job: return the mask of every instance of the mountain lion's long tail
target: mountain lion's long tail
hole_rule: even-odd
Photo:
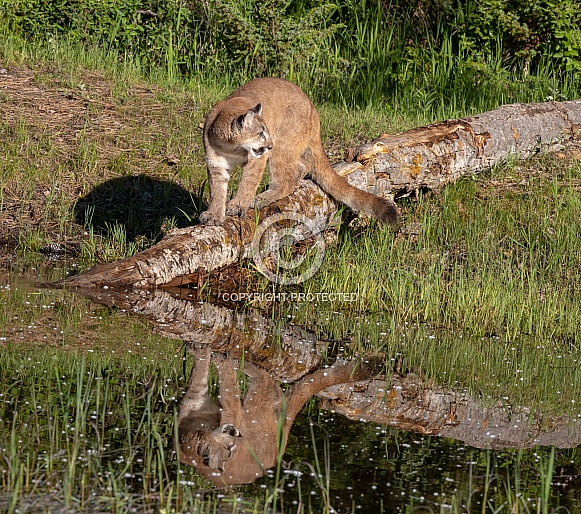
[[[394,224],[398,223],[398,211],[396,205],[392,201],[361,190],[348,183],[346,179],[339,175],[333,170],[325,156],[318,159],[314,157],[311,170],[311,174],[315,182],[323,189],[333,197],[348,206],[355,211],[362,212],[383,222]]]

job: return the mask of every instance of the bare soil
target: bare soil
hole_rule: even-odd
[[[188,185],[192,168],[202,168],[201,143],[197,128],[200,109],[186,94],[177,94],[169,99],[161,88],[148,84],[126,84],[122,90],[113,90],[115,82],[95,72],[84,72],[82,81],[49,69],[33,71],[27,68],[11,69],[0,72],[0,137],[6,149],[0,160],[3,169],[0,205],[0,252],[5,259],[12,256],[22,230],[39,229],[49,242],[73,245],[86,236],[80,215],[68,220],[66,230],[62,226],[67,211],[71,213],[76,203],[91,194],[90,203],[101,203],[108,212],[128,201],[135,205],[151,204],[151,182],[137,189],[135,177],[148,177],[160,183],[169,182]],[[121,176],[126,178],[125,188],[132,189],[130,200],[119,194],[119,182],[113,182]],[[181,196],[175,203],[184,200],[186,191],[182,187]],[[48,199],[54,204],[47,209]],[[54,205],[56,197],[59,207]]]

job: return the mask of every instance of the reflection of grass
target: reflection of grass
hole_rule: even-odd
[[[356,492],[362,491],[375,481],[364,463],[372,457],[379,470],[375,482],[383,489],[385,479],[393,482],[392,487],[405,489],[409,480],[422,470],[432,477],[419,492],[434,509],[440,504],[456,505],[458,513],[469,499],[474,510],[485,504],[485,512],[511,512],[511,506],[520,505],[523,512],[535,512],[534,501],[549,506],[554,499],[550,486],[552,472],[543,461],[536,465],[534,452],[507,452],[498,456],[493,452],[475,451],[472,482],[468,483],[466,473],[452,473],[453,480],[440,482],[431,452],[442,460],[445,450],[427,438],[420,447],[410,445],[417,436],[402,434],[395,430],[383,434],[384,442],[378,446],[373,426],[353,423],[356,434],[335,433],[332,425],[328,425],[329,433],[309,433],[310,420],[300,421],[305,445],[295,437],[287,452],[294,462],[302,461],[305,473],[265,478],[266,491],[259,486],[220,494],[209,492],[207,484],[189,468],[180,466],[173,452],[176,403],[182,381],[179,358],[161,356],[158,348],[141,350],[137,355],[116,357],[107,352],[96,355],[37,350],[35,355],[10,348],[4,353],[0,381],[3,402],[0,407],[0,435],[5,442],[0,449],[0,456],[5,464],[0,501],[1,508],[13,513],[32,500],[46,510],[56,510],[62,501],[68,509],[79,511],[154,512],[164,508],[166,512],[211,512],[221,504],[229,504],[232,512],[262,512],[275,496],[286,511],[298,497],[306,512],[333,512],[331,507],[340,495],[343,503],[355,483],[345,479],[346,463],[367,473],[367,482],[355,485]],[[325,449],[324,467],[313,455],[321,446]],[[338,454],[338,446],[352,450],[353,455]],[[448,478],[454,462],[447,464],[443,476]],[[372,436],[369,442],[362,432],[366,426]],[[377,453],[383,446],[387,452],[383,459]],[[441,491],[437,497],[431,496],[434,487]],[[392,478],[382,477],[386,466]],[[358,496],[353,506],[366,502]],[[565,451],[558,461],[568,462]],[[485,496],[481,487],[490,484]]]
[[[0,461],[4,464],[0,492],[0,509],[11,514],[23,510],[31,501],[42,511],[58,511],[64,507],[76,512],[212,512],[221,505],[228,505],[229,512],[268,512],[271,505],[284,505],[284,496],[279,489],[286,482],[282,470],[283,450],[279,452],[277,480],[265,490],[249,488],[246,493],[209,490],[207,483],[190,468],[179,464],[175,453],[177,406],[184,383],[181,359],[167,348],[167,343],[133,344],[126,340],[124,351],[113,354],[109,348],[82,354],[76,351],[64,352],[53,349],[8,346],[3,349],[0,371]]]
[[[532,513],[547,514],[558,511],[559,500],[551,495],[552,481],[554,477],[555,448],[532,454],[521,451],[507,452],[502,455],[504,462],[499,459],[497,455],[489,451],[481,452],[485,462],[484,484],[482,488],[468,488],[458,491],[444,501],[451,506],[447,512],[454,513],[464,512],[501,513]],[[567,508],[562,508],[564,512],[569,512]],[[473,487],[477,484],[466,484]]]
[[[516,342],[506,343],[496,337],[471,336],[459,331],[442,330],[425,324],[408,323],[402,327],[394,325],[392,320],[385,313],[353,315],[319,309],[316,316],[311,312],[308,318],[293,307],[294,322],[307,324],[334,346],[344,348],[347,353],[385,353],[388,366],[402,373],[414,372],[440,386],[458,389],[467,388],[468,392],[488,405],[498,402],[508,405],[532,407],[544,414],[571,414],[575,416],[579,413],[579,398],[581,394],[581,377],[578,371],[578,362],[581,358],[581,352],[550,341],[540,341],[526,336]]]
[[[0,450],[7,472],[3,477],[3,499],[12,494],[12,513],[29,500],[39,501],[44,509],[56,509],[62,500],[69,509],[92,512],[102,509],[120,511],[152,503],[163,505],[170,490],[159,486],[168,482],[169,474],[167,454],[171,454],[171,448],[175,402],[176,365],[170,357],[159,368],[161,357],[144,359],[144,355],[116,358],[109,353],[82,357],[77,354],[38,350],[31,360],[22,359],[17,350],[4,350],[2,372],[2,439],[12,442]],[[177,480],[172,493],[181,496],[186,489]],[[171,474],[177,472],[174,465]]]
[[[317,447],[317,443],[314,431],[314,423],[310,422],[309,425],[313,450],[314,461],[312,465],[307,463],[308,468],[309,468],[322,497],[322,513],[327,514],[337,512],[332,508],[331,493],[331,461],[329,439],[328,433],[323,430],[323,467],[321,464]]]
[[[310,438],[311,418],[303,415],[297,421],[294,437],[287,451],[289,460],[302,463],[300,469],[307,471],[297,478],[293,490],[305,503],[315,506],[314,512],[324,512],[328,494],[336,511],[432,513],[440,512],[529,513],[554,512],[559,504],[577,507],[574,499],[570,504],[566,493],[559,497],[557,492],[568,488],[568,477],[575,477],[578,458],[576,450],[558,450],[547,448],[538,448],[531,450],[504,450],[496,451],[471,448],[450,440],[411,433],[387,427],[346,421],[336,414],[326,412],[318,414],[318,424],[325,423],[325,430],[315,429],[312,444],[300,444]],[[329,444],[330,460],[318,474],[314,471],[313,451],[320,451],[325,444]],[[327,490],[321,489],[327,479],[328,474],[330,478]]]

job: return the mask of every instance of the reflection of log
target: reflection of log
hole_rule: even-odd
[[[523,448],[539,445],[554,445],[558,447],[572,447],[581,444],[581,425],[572,422],[566,415],[551,416],[524,406],[487,406],[465,392],[446,389],[424,381],[419,374],[409,374],[403,377],[395,372],[388,377],[365,380],[352,384],[336,385],[317,392],[322,408],[335,411],[351,419],[372,421],[422,433],[454,438],[476,447],[491,448]],[[102,291],[92,288],[84,291],[94,302],[121,308],[150,320],[158,332],[167,337],[209,345],[214,352],[228,353],[231,357],[240,358],[243,353],[245,361],[264,369],[276,380],[291,383],[297,389],[314,377],[313,373],[321,364],[321,345],[314,334],[298,326],[280,324],[254,310],[243,313],[206,303],[201,304],[176,297],[165,291],[118,292],[110,289]]]
[[[356,384],[333,386],[320,393],[321,408],[335,411],[353,420],[366,420],[416,432],[456,439],[474,447],[495,449],[514,448],[528,448],[536,446],[555,446],[561,448],[571,448],[581,444],[581,426],[566,415],[551,416],[528,407],[497,404],[487,407],[465,392],[446,389],[424,382],[419,376],[412,374],[402,377],[394,373],[389,386],[384,380],[367,380]]]
[[[551,150],[581,139],[581,100],[573,102],[554,102],[507,105],[481,115],[450,121],[412,130],[398,135],[383,135],[372,142],[355,148],[346,160],[333,166],[339,174],[346,176],[353,185],[383,196],[403,196],[422,189],[435,189],[454,181],[465,173],[485,169],[511,155],[523,158],[540,151]],[[127,286],[146,288],[194,280],[183,276],[207,273],[247,257],[256,224],[255,218],[251,215],[245,220],[231,219],[222,227],[197,226],[172,231],[157,245],[134,256],[117,262],[101,265],[65,280],[64,283],[74,287]],[[311,218],[318,229],[325,229],[336,212],[337,206],[322,190],[309,181],[304,181],[292,195],[260,211],[261,219],[273,212],[300,212]]]
[[[241,356],[266,370],[277,380],[285,382],[294,382],[321,364],[320,348],[314,334],[296,325],[279,323],[255,310],[240,312],[206,302],[202,303],[180,298],[166,291],[158,290],[148,291],[120,292],[112,289],[98,290],[92,288],[82,291],[94,302],[123,309],[131,314],[136,314],[152,322],[156,332],[165,337],[208,345],[216,352],[227,352],[236,359]],[[177,294],[187,294],[186,290]]]

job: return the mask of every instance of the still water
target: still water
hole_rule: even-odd
[[[477,381],[502,383],[500,370],[492,370],[485,378],[449,350],[435,367],[405,355],[454,344],[454,336],[420,327],[397,334],[379,326],[384,351],[350,351],[350,337],[338,338],[290,315],[279,318],[255,309],[242,309],[197,299],[189,290],[140,292],[107,290],[70,292],[34,287],[38,274],[9,272],[0,278],[0,511],[17,512],[581,512],[581,473],[581,418],[575,407],[577,351],[551,357],[548,376],[541,361],[552,349],[539,344],[539,367],[528,369],[530,356],[514,357],[515,347],[496,341],[475,341],[492,367],[514,365],[516,378],[527,371],[527,390],[535,389],[537,395],[463,385],[462,380],[441,379],[458,367]],[[384,315],[357,315],[357,325],[376,325]],[[345,315],[320,312],[320,318],[345,321]]]

